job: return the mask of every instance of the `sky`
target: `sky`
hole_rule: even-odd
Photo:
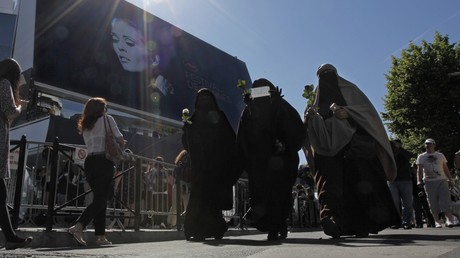
[[[322,64],[329,63],[335,66],[340,76],[356,84],[369,98],[379,113],[385,111],[383,101],[387,92],[385,75],[391,70],[391,56],[400,57],[402,50],[407,48],[410,42],[419,45],[423,41],[432,42],[436,31],[449,37],[451,43],[460,43],[460,0],[389,0],[381,1],[359,0],[228,0],[127,0],[151,13],[231,55],[245,62],[252,80],[267,78],[275,85],[281,87],[285,99],[302,115],[306,105],[306,100],[302,98],[303,86],[307,84],[317,85],[316,69]]]

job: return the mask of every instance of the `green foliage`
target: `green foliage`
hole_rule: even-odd
[[[315,88],[316,87],[312,84],[311,84],[304,86],[304,90],[302,95],[306,100],[307,98],[307,106],[312,106],[315,99],[316,94],[314,90]]]
[[[410,43],[407,49],[403,50],[400,58],[392,56],[392,67],[386,76],[387,80],[386,86],[388,91],[384,99],[385,112],[382,116],[390,132],[397,138],[401,139],[405,148],[416,154],[424,152],[424,139],[429,138],[435,138],[438,150],[445,154],[449,161],[450,168],[452,168],[453,155],[460,147],[460,74],[455,76],[451,74],[460,72],[460,42],[450,45],[448,36],[443,36],[436,32],[433,43],[422,41],[420,46]]]
[[[240,78],[237,82],[237,88],[242,89],[243,89],[243,95],[248,94],[250,94],[250,92],[246,87],[246,81],[244,80],[240,80]]]
[[[192,124],[192,123],[189,113],[189,111],[186,107],[184,110],[183,108],[182,115],[182,121],[185,123]]]

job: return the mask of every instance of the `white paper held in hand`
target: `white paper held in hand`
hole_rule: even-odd
[[[270,96],[269,87],[270,86],[264,86],[262,87],[252,88],[250,89],[251,93],[251,97],[254,99],[255,98],[261,97]]]

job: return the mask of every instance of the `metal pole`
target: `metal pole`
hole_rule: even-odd
[[[141,159],[137,158],[136,157],[135,168],[135,208],[134,206],[135,211],[134,218],[135,216],[134,225],[134,229],[136,232],[140,231],[140,227],[141,215],[140,213],[141,209],[141,195],[142,191],[141,186],[142,178],[141,173]]]
[[[46,229],[47,231],[51,231],[52,230],[55,201],[56,192],[57,170],[57,166],[59,155],[58,156],[59,152],[58,150],[59,146],[59,140],[57,136],[53,144],[52,156],[51,171],[49,186],[49,193],[48,204]]]
[[[176,172],[174,176],[175,177],[176,193],[176,227],[178,232],[179,230],[180,232],[182,223],[181,222],[182,204],[181,199],[182,201],[182,192],[181,181],[178,174]],[[177,167],[175,170],[177,171]]]
[[[27,136],[23,135],[19,143],[19,155],[17,171],[16,177],[16,181],[14,199],[14,206],[12,217],[12,225],[14,229],[18,228],[19,215],[21,202],[22,193],[22,189],[24,174],[25,165],[26,141],[26,137]]]

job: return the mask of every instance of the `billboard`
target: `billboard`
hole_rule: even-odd
[[[249,82],[250,78],[245,63],[155,16],[125,1],[61,0],[37,0],[35,31],[34,66],[34,77],[36,81],[90,96],[101,96],[111,102],[180,121],[182,108],[194,109],[194,101],[197,90],[204,87],[213,91],[221,107],[227,115],[232,125],[236,128],[243,106],[242,93],[236,86],[238,80],[243,79]]]
[[[16,15],[8,14],[4,13],[0,13],[0,60],[2,60],[6,58],[11,58],[12,56],[14,37],[16,22]]]

